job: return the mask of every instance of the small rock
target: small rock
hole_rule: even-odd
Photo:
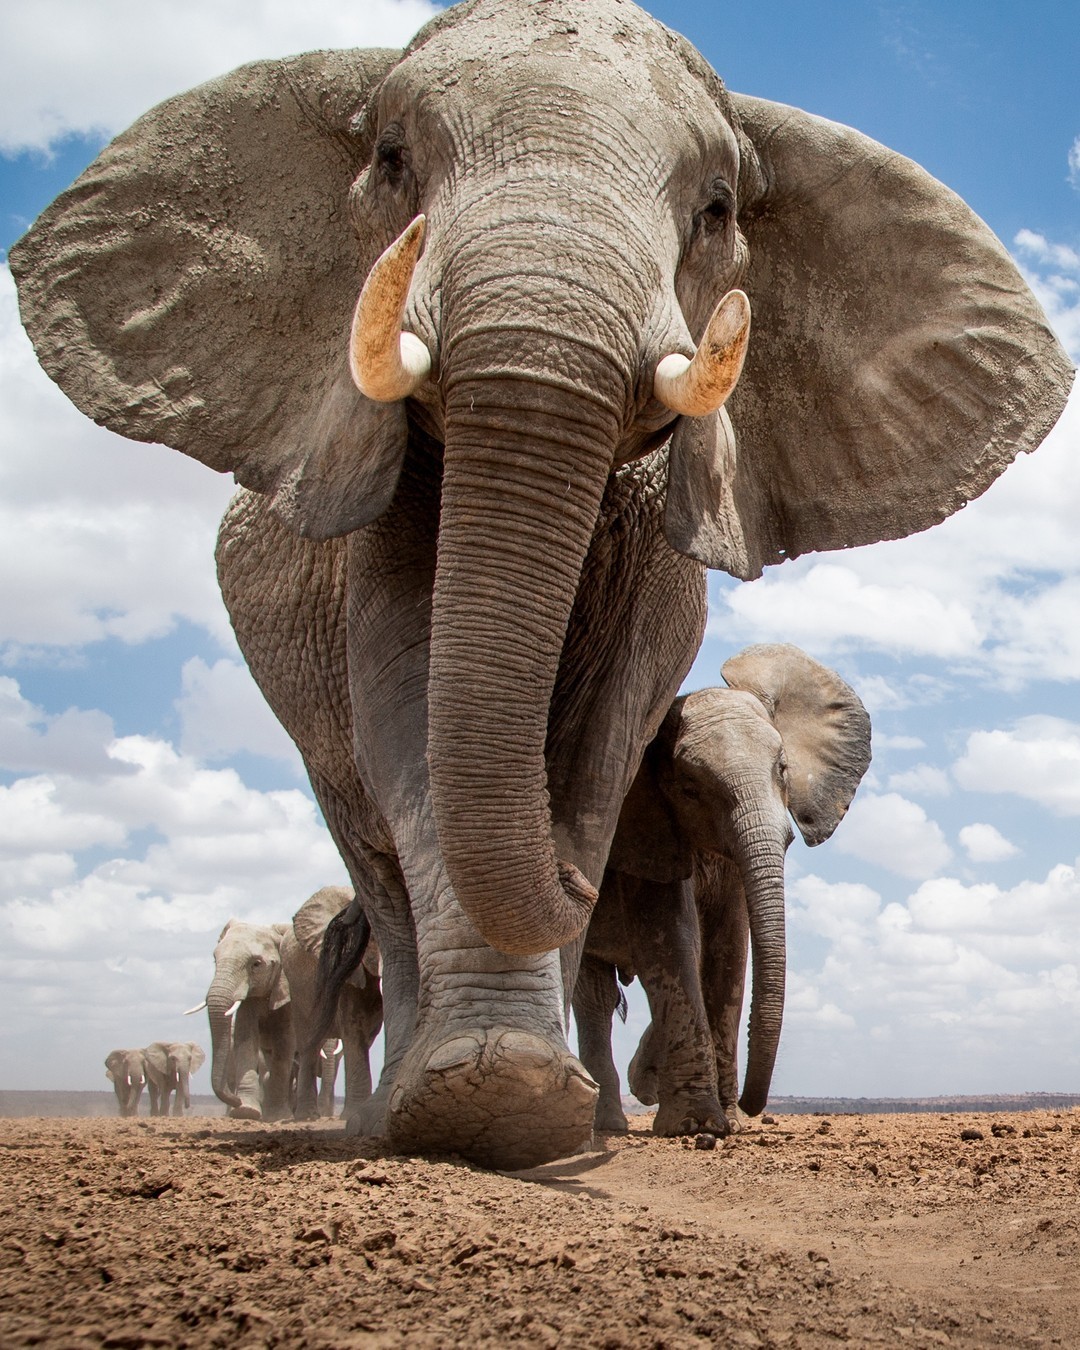
[[[703,1132],[695,1136],[694,1147],[698,1150],[711,1150],[715,1149],[717,1141],[717,1136],[711,1133]]]
[[[983,1133],[979,1130],[972,1128],[968,1128],[961,1131],[960,1136],[961,1140],[966,1141],[980,1141],[984,1139]]]

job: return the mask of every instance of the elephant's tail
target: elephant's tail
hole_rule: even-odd
[[[371,931],[367,916],[355,898],[352,903],[332,919],[325,931],[317,969],[317,998],[314,1014],[314,1029],[302,1053],[314,1054],[329,1036],[337,1015],[338,1001],[344,984],[361,964],[371,936]]]

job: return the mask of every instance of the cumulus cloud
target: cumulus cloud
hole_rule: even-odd
[[[286,761],[300,778],[304,773],[302,761],[293,743],[271,711],[245,665],[225,657],[211,665],[196,657],[187,661],[182,668],[182,694],[176,705],[182,720],[180,747],[184,752],[207,762],[225,761],[240,751]]]
[[[985,823],[974,823],[960,829],[958,837],[961,845],[973,863],[995,863],[1014,857],[1019,853],[1019,849],[993,826]]]
[[[922,807],[895,792],[879,793],[859,793],[832,842],[837,851],[850,855],[907,878],[922,879],[938,873],[950,860],[951,852],[940,826],[929,818]]]
[[[889,777],[887,785],[891,791],[902,793],[910,793],[917,796],[947,796],[952,792],[952,786],[945,770],[926,763],[921,763],[907,770],[895,773]]]
[[[83,752],[61,763],[49,738],[54,723],[27,704],[9,680],[2,689],[17,729],[30,726],[31,738],[16,742],[23,760],[38,761],[52,765],[0,788],[0,981],[21,991],[10,1009],[8,1035],[0,1045],[0,1076],[7,1086],[95,1086],[98,1074],[86,1064],[120,1043],[139,1044],[164,1036],[191,1037],[194,1028],[179,1015],[200,1000],[210,977],[212,948],[225,921],[233,916],[256,922],[287,921],[307,896],[324,884],[348,884],[343,865],[309,797],[298,789],[262,792],[249,788],[233,768],[208,768],[158,737],[114,737],[108,717],[80,712]],[[20,1082],[21,1058],[27,1046],[50,1047],[51,1082]]]
[[[998,793],[1012,793],[1036,802],[1059,816],[1080,815],[1080,725],[1056,717],[1033,715],[1018,720],[1012,728],[973,732],[968,738],[965,751],[952,767],[955,778],[966,790]]]
[[[233,490],[232,480],[164,447],[140,445],[105,431],[80,414],[41,370],[19,321],[14,285],[8,268],[0,267],[0,574],[16,581],[0,589],[0,651],[10,665],[27,649],[60,649],[111,637],[134,643],[167,633],[180,618],[202,626],[231,650],[231,633],[216,582],[212,557],[217,523]]]
[[[46,150],[60,138],[73,133],[115,133],[162,99],[252,60],[279,57],[321,48],[401,46],[438,10],[424,0],[366,0],[362,6],[341,5],[335,0],[311,0],[300,6],[288,0],[257,0],[243,5],[233,0],[193,0],[181,7],[168,0],[99,0],[91,6],[76,0],[39,0],[38,4],[13,6],[5,17],[5,38],[0,59],[0,151]]]

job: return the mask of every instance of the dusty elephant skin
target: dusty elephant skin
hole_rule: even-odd
[[[725,89],[695,51],[631,4],[608,0],[465,0],[424,28],[407,51],[330,52],[252,65],[159,106],[117,139],[11,252],[24,320],[44,366],[87,414],[131,438],[165,442],[236,478],[256,495],[225,522],[219,562],[235,626],[256,678],[300,747],[383,954],[388,1067],[361,1123],[404,1149],[451,1149],[502,1166],[555,1158],[588,1140],[597,1088],[565,1045],[564,1005],[624,794],[692,659],[704,625],[706,564],[749,578],[786,556],[900,536],[933,524],[982,491],[1014,456],[1039,444],[1064,405],[1071,370],[1004,249],[957,197],[907,161],[846,128]],[[342,742],[354,753],[361,789],[339,775]],[[273,622],[258,607],[278,582]]]
[[[0,1120],[0,1345],[72,1350],[140,1346],[358,1350],[362,1347],[569,1346],[600,1350],[689,1350],[707,1346],[820,1348],[851,1345],[986,1347],[1072,1345],[1079,1324],[1077,1177],[1080,1166],[1080,1114],[1074,1111],[937,1116],[782,1116],[699,1152],[690,1141],[651,1137],[647,1118],[605,1150],[510,1178],[462,1164],[383,1156],[373,1140],[346,1139],[339,1130],[199,1120]]]

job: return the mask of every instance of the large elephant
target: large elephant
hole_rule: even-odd
[[[302,1120],[333,1115],[335,1077],[339,1055],[335,1052],[331,1058],[323,1038],[327,1035],[342,1043],[346,1078],[345,1119],[355,1118],[362,1103],[371,1095],[369,1049],[382,1025],[382,1002],[379,977],[379,951],[376,943],[368,941],[358,967],[343,984],[338,994],[334,1020],[321,1033],[316,1030],[319,996],[317,973],[324,935],[330,921],[354,900],[353,892],[341,887],[323,887],[302,904],[281,941],[282,968],[289,985],[292,1022],[297,1058],[297,1082],[294,1118]]]
[[[659,1104],[653,1131],[665,1135],[711,1130],[725,1135],[736,1102],[750,1116],[766,1105],[779,1039],[780,1019],[762,1019],[761,1008],[784,1000],[784,965],[760,960],[763,948],[784,945],[784,867],[793,818],[805,842],[814,847],[830,837],[845,813],[871,759],[870,720],[858,695],[835,673],[790,644],[764,644],[748,648],[723,664],[726,687],[702,690],[677,698],[645,755],[623,807],[599,900],[591,922],[574,1002],[582,1061],[602,1086],[596,1121],[604,1129],[626,1130],[610,1043],[611,1014],[618,1000],[616,972],[641,978],[654,1018],[631,1067],[631,1088],[646,1104]],[[739,1097],[736,1042],[743,997],[749,933],[754,971],[746,1083]]]
[[[154,1042],[144,1049],[145,1068],[152,1116],[168,1116],[170,1109],[170,1097],[172,1097],[172,1115],[181,1117],[186,1109],[190,1109],[190,1075],[198,1070],[205,1061],[205,1052],[196,1042]]]
[[[117,1049],[110,1052],[105,1061],[107,1079],[112,1082],[122,1117],[135,1117],[138,1113],[138,1106],[146,1081],[144,1049]]]
[[[221,565],[239,638],[256,677],[301,749],[382,951],[388,1061],[363,1122],[402,1149],[450,1149],[496,1166],[522,1166],[565,1154],[589,1138],[597,1088],[565,1045],[565,1004],[625,792],[699,645],[706,612],[705,564],[748,578],[787,556],[900,536],[932,525],[982,491],[1014,456],[1039,444],[1064,405],[1072,370],[1004,249],[967,207],[915,165],[848,129],[779,105],[730,93],[687,42],[625,0],[463,0],[423,29],[406,51],[327,52],[252,65],[159,106],[117,139],[11,252],[25,320],[44,366],[90,416],[135,439],[163,441],[225,472],[258,495],[235,508],[222,537]],[[325,736],[351,746],[363,792],[337,783]],[[278,581],[277,630],[254,608]],[[327,677],[349,685],[341,701],[325,698]]]
[[[215,972],[205,1000],[212,1042],[212,1085],[214,1093],[228,1108],[231,1118],[277,1120],[291,1116],[289,1093],[295,1043],[293,1034],[289,982],[282,968],[281,945],[289,924],[257,925],[230,919],[222,931],[214,951]],[[260,1074],[260,1056],[265,1067]]]

